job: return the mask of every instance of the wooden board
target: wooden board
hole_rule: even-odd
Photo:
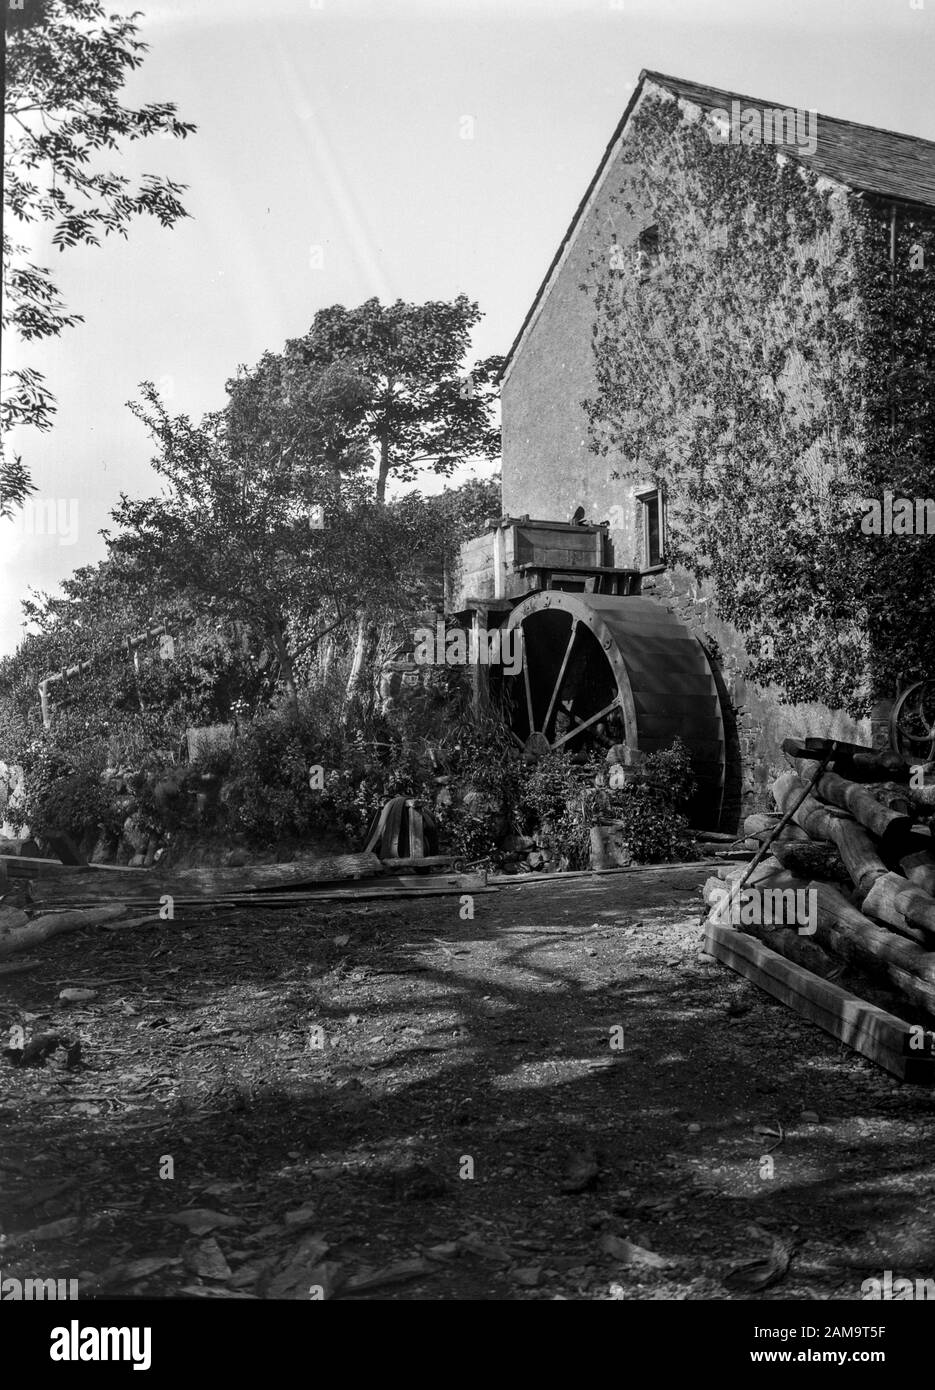
[[[155,900],[165,895],[179,898],[201,896],[208,898],[259,891],[286,891],[322,883],[338,883],[354,879],[370,878],[380,874],[382,867],[376,855],[367,852],[304,859],[282,864],[250,865],[238,868],[201,868],[162,873],[151,870],[140,871],[132,877],[121,875],[98,875],[88,870],[73,869],[67,877],[40,878],[31,891],[35,899],[46,902],[82,897],[94,900],[135,899]]]
[[[385,880],[368,879],[362,887],[335,883],[285,890],[220,891],[211,895],[171,894],[174,907],[223,905],[247,908],[268,905],[284,907],[309,905],[319,901],[343,901],[352,903],[361,898],[415,898],[474,894],[487,891],[486,873],[479,871],[473,874],[445,875],[418,880],[396,877]],[[73,890],[68,895],[56,894],[54,898],[38,897],[43,909],[49,912],[94,907],[100,901]],[[145,896],[134,894],[108,896],[107,903],[121,902],[129,908],[149,903],[155,912],[161,900],[151,892]]]
[[[146,875],[152,872],[141,868],[106,864],[92,864],[86,865],[64,864],[57,860],[18,855],[14,856],[0,855],[0,861],[5,867],[10,878],[35,878],[58,877],[67,875],[110,872],[114,874],[131,875]]]
[[[702,870],[722,865],[724,860],[706,858],[700,860],[624,866],[605,869],[592,869],[546,873],[519,873],[515,875],[500,874],[487,876],[487,884],[498,886],[516,886],[549,882],[559,885],[567,881],[616,874],[649,873],[678,870]]]
[[[911,1030],[906,1022],[784,958],[758,941],[735,929],[707,923],[705,929],[705,949],[718,960],[740,974],[811,1022],[903,1081],[926,1085],[935,1083],[935,1055],[910,1048]]]

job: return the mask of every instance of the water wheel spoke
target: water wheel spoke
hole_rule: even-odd
[[[619,693],[610,703],[601,710],[580,723],[577,727],[550,744],[552,751],[556,750],[569,740],[575,737],[586,729],[604,718],[614,709],[619,706],[620,698]]]
[[[574,620],[553,691],[549,703],[543,724],[543,733],[548,729],[564,680],[572,650],[577,636],[579,625],[578,621]]]
[[[535,725],[529,671],[527,645],[523,632],[523,659],[522,664],[527,710],[529,735],[535,732]]]

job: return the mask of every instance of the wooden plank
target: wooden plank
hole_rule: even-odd
[[[33,896],[42,901],[60,901],[81,896],[94,900],[140,898],[154,900],[165,895],[178,898],[203,896],[207,898],[266,890],[282,891],[325,883],[375,877],[383,868],[375,854],[359,853],[300,859],[284,864],[246,866],[239,868],[204,868],[179,870],[170,875],[144,869],[133,879],[115,875],[92,875],[86,870],[77,869],[65,877],[40,878],[33,886]]]
[[[152,872],[138,867],[122,866],[106,864],[90,864],[84,865],[64,864],[57,860],[24,856],[12,856],[0,855],[0,862],[6,870],[10,878],[55,878],[77,874],[87,876],[92,873],[108,873],[128,875],[146,875]]]
[[[451,854],[438,854],[403,858],[381,861],[385,868],[392,869],[399,867],[433,867],[452,864],[457,856]]]
[[[471,874],[444,875],[421,878],[414,876],[396,876],[382,880],[368,879],[364,887],[329,884],[285,890],[222,891],[209,895],[171,894],[174,906],[207,906],[222,904],[246,907],[268,905],[285,907],[313,903],[320,900],[341,900],[352,902],[361,897],[429,897],[486,891],[486,875],[483,870]],[[91,897],[82,897],[77,891],[65,897],[61,895],[52,900],[41,899],[43,908],[50,912],[94,907],[98,900]],[[132,895],[110,895],[108,905],[117,902],[136,907],[149,903],[155,911],[161,900],[151,892],[148,896]]]
[[[811,1022],[903,1081],[926,1085],[935,1083],[935,1054],[911,1048],[910,1043],[914,1035],[906,1022],[786,959],[742,931],[708,922],[705,927],[705,949],[712,955]]]
[[[723,859],[699,859],[701,860],[634,865],[604,869],[591,869],[550,873],[519,873],[515,875],[500,874],[487,876],[487,884],[499,886],[517,886],[536,883],[549,882],[559,885],[566,881],[587,878],[594,878],[611,874],[625,874],[694,869],[702,870],[723,865]]]

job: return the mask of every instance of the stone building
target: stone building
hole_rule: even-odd
[[[592,523],[571,536],[582,557],[565,559],[567,571],[582,563],[592,567],[591,586],[602,592],[649,596],[666,605],[712,653],[721,694],[726,772],[721,824],[732,827],[741,812],[765,804],[769,782],[781,759],[779,744],[790,733],[836,736],[862,742],[883,736],[885,709],[860,722],[818,703],[781,704],[774,689],[755,685],[745,678],[748,655],[737,631],[718,617],[710,588],[666,560],[667,497],[652,478],[627,475],[613,455],[594,452],[585,404],[596,391],[594,273],[608,256],[634,256],[649,275],[665,257],[651,207],[634,203],[634,168],[642,156],[631,130],[642,108],[651,101],[678,112],[678,130],[705,124],[710,140],[743,144],[768,140],[776,145],[776,158],[812,171],[840,221],[847,221],[855,205],[870,203],[891,223],[894,247],[898,219],[935,209],[935,143],[780,107],[776,104],[644,71],[509,351],[502,375],[502,509],[505,517],[557,521],[569,535],[575,522]],[[462,580],[451,606],[464,611],[483,603],[486,622],[501,621],[509,606],[542,580],[531,550],[522,557],[506,553],[520,544],[522,528],[502,526],[465,547]],[[595,573],[600,566],[619,573],[611,589]]]

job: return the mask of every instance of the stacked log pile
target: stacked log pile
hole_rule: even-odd
[[[815,739],[785,741],[783,748],[790,766],[772,785],[776,814],[748,817],[744,825],[748,848],[759,847],[755,861],[730,866],[705,884],[707,950],[900,1077],[930,1084],[935,1080],[935,839],[932,835],[935,787],[917,786],[909,766],[893,752]],[[766,889],[794,890],[800,904],[808,903],[808,918],[777,923],[757,920],[756,903]],[[873,976],[905,1018],[878,1009],[834,983],[847,970]],[[746,947],[736,939],[741,933],[754,944]],[[780,956],[792,965],[777,967]]]

